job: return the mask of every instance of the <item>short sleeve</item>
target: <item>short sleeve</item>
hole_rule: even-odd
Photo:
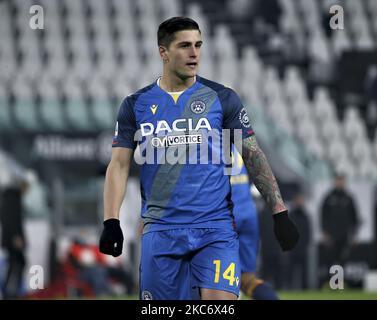
[[[242,138],[244,139],[255,134],[251,126],[250,119],[248,115],[246,110],[237,94],[231,89],[227,88],[225,93],[220,98],[222,104],[223,110],[223,128],[228,129],[238,129],[242,130]]]
[[[123,101],[119,108],[115,130],[112,145],[114,147],[123,147],[133,149],[135,149],[137,144],[134,137],[137,129],[136,124],[136,120],[134,110],[134,104],[131,97],[126,97]]]

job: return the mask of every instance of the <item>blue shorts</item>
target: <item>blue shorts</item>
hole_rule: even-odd
[[[241,267],[241,272],[256,272],[257,266],[257,260],[259,245],[259,231],[258,218],[256,210],[250,210],[250,207],[247,211],[248,214],[243,214],[242,217],[238,217],[235,213],[235,219],[237,230],[239,237],[239,251]]]
[[[239,295],[240,283],[239,245],[237,233],[233,230],[229,230],[210,228],[188,228],[184,229],[175,229],[163,231],[156,231],[147,233],[142,236],[142,242],[140,270],[140,299],[146,299],[183,300],[200,299],[199,288],[206,288],[227,291]]]

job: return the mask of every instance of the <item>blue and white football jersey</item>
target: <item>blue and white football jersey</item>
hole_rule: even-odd
[[[113,147],[122,147],[135,149],[138,142],[143,155],[148,159],[148,153],[152,149],[153,161],[142,163],[141,172],[142,217],[144,222],[144,232],[182,228],[233,228],[233,219],[230,180],[229,175],[224,174],[226,165],[223,158],[218,159],[218,154],[224,140],[219,133],[219,142],[215,135],[211,136],[212,131],[221,133],[224,128],[233,133],[237,128],[242,140],[254,134],[246,111],[236,93],[230,88],[197,76],[193,85],[176,97],[161,89],[156,82],[125,98],[120,107],[117,120],[116,131],[113,141]],[[162,150],[174,157],[178,152],[177,159],[182,160],[177,147],[182,147],[191,154],[183,161],[168,162]],[[191,151],[198,150],[204,143],[208,150],[207,163],[202,163],[202,154],[198,151],[193,158]]]

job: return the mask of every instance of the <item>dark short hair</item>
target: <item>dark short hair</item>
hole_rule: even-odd
[[[335,171],[334,178],[336,180],[344,179],[346,178],[346,174],[343,172],[337,171],[336,173]]]
[[[196,30],[200,31],[198,23],[192,19],[187,17],[173,17],[167,20],[166,20],[160,24],[158,29],[157,36],[157,41],[159,46],[161,45],[169,48],[170,43],[174,40],[174,34],[179,31],[188,30]]]

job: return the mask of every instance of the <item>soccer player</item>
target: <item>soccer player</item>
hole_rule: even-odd
[[[256,276],[258,250],[259,248],[259,230],[257,210],[250,191],[250,187],[249,178],[241,156],[234,147],[233,149],[233,166],[235,174],[231,176],[233,211],[235,219],[237,231],[239,238],[239,248],[241,272],[241,291],[248,297],[255,300],[277,300],[278,298],[276,293],[272,287],[261,279]]]
[[[125,192],[130,164],[137,142],[143,156],[153,151],[152,161],[146,161],[141,168],[141,184],[143,229],[140,269],[140,299],[193,299],[199,291],[201,299],[238,299],[240,283],[239,244],[232,213],[230,178],[224,172],[226,161],[222,158],[218,161],[211,156],[204,162],[201,154],[196,156],[200,163],[192,163],[191,151],[204,145],[208,147],[208,154],[213,155],[219,150],[216,140],[207,138],[214,132],[222,132],[226,129],[230,130],[233,138],[242,132],[242,155],[251,179],[264,197],[274,214],[276,236],[284,251],[293,248],[298,239],[298,232],[289,217],[275,178],[263,152],[258,145],[247,114],[238,96],[233,90],[222,85],[197,76],[201,47],[203,42],[198,24],[189,17],[173,17],[161,23],[157,33],[159,52],[163,65],[163,75],[148,86],[125,98],[120,107],[113,142],[112,157],[106,172],[104,192],[104,226],[99,243],[101,252],[118,257],[122,252],[123,236],[119,221],[119,211]],[[160,151],[166,151],[166,158],[170,159],[178,153],[177,161],[165,161]],[[183,159],[188,150],[191,159]]]

